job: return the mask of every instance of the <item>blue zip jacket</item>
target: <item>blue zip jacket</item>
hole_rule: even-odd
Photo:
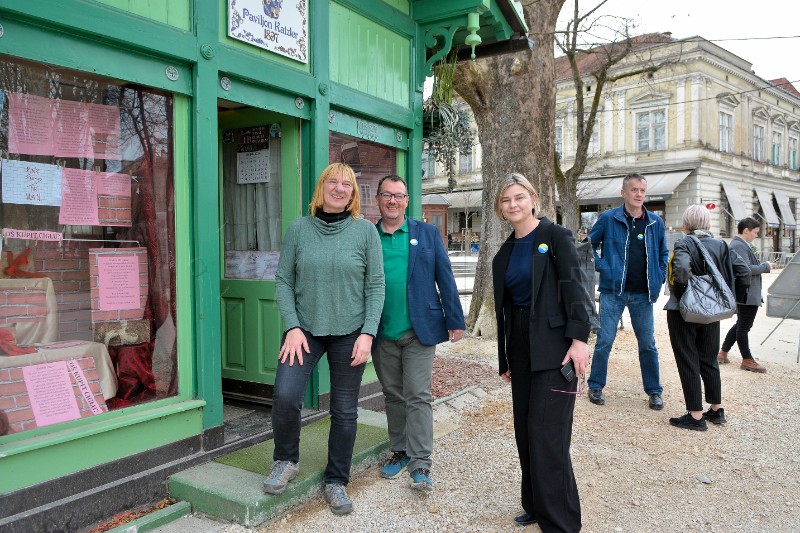
[[[629,244],[629,228],[623,205],[602,213],[588,234],[595,256],[595,270],[600,272],[599,292],[611,292],[620,296],[624,290],[627,275]],[[647,274],[650,302],[655,303],[659,295],[661,287],[666,279],[669,251],[666,244],[665,227],[660,217],[648,211],[643,207],[648,221],[645,231],[645,243],[647,262]],[[602,253],[598,252],[598,247],[602,247]]]

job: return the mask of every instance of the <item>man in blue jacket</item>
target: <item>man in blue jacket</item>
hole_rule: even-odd
[[[662,388],[660,382],[658,352],[655,344],[653,305],[656,301],[666,277],[669,252],[666,244],[665,227],[660,217],[647,211],[643,206],[647,185],[646,179],[638,174],[629,174],[624,178],[621,193],[624,205],[602,213],[588,235],[595,252],[595,269],[600,272],[599,290],[600,294],[600,323],[588,381],[590,402],[599,405],[606,403],[603,389],[606,383],[609,356],[616,335],[617,327],[624,309],[628,308],[638,345],[640,366],[644,391],[649,397],[649,408],[657,410],[663,409]]]
[[[398,477],[405,467],[410,472],[412,488],[425,491],[433,489],[430,473],[433,438],[432,388],[432,367],[436,344],[449,340],[455,342],[461,339],[465,328],[463,312],[451,266],[438,227],[404,217],[408,199],[406,183],[400,176],[390,175],[379,180],[377,198],[381,217],[376,226],[380,235],[383,253],[386,282],[385,300],[377,342],[373,344],[373,355],[376,371],[383,388],[392,458],[381,470],[381,476],[390,479]]]

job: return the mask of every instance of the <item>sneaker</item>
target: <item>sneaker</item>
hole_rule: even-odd
[[[605,397],[603,394],[602,389],[589,389],[588,396],[589,401],[594,404],[599,405],[605,405]]]
[[[660,394],[649,394],[649,408],[655,410],[660,410],[664,408],[664,403],[662,398]]]
[[[299,472],[299,464],[289,461],[274,461],[271,472],[263,485],[263,489],[265,493],[277,495],[281,494],[285,491],[287,484],[298,476]]]
[[[388,479],[393,479],[397,478],[408,464],[410,460],[405,451],[395,451],[387,464],[381,469],[380,473],[381,477]]]
[[[724,408],[720,408],[715,411],[711,408],[707,411],[703,416],[707,421],[717,425],[725,424],[726,420],[724,413]]]
[[[701,431],[706,431],[708,426],[705,419],[703,418],[696,420],[692,417],[690,413],[687,413],[680,417],[669,419],[670,424],[676,427],[692,430]]]
[[[341,484],[326,483],[324,490],[324,500],[329,503],[332,513],[338,515],[343,515],[348,514],[353,511],[353,503],[346,493],[345,486]]]
[[[740,368],[745,370],[754,372],[759,373],[766,373],[766,368],[760,364],[754,359],[750,358],[751,359],[743,359]]]
[[[718,364],[729,364],[730,362],[729,358],[728,357],[728,353],[723,351],[720,351],[717,356]]]
[[[416,468],[411,474],[411,488],[424,491],[432,491],[432,480],[430,477],[430,470],[422,468]]]

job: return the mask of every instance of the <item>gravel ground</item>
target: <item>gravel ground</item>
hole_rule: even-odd
[[[734,364],[722,366],[724,405],[729,422],[723,427],[711,426],[707,432],[694,432],[670,427],[667,418],[685,413],[681,389],[669,343],[663,312],[657,312],[657,343],[660,349],[665,409],[659,412],[647,409],[647,396],[642,392],[635,339],[630,328],[619,332],[610,363],[606,406],[594,406],[581,396],[576,406],[572,454],[581,497],[584,532],[673,531],[800,531],[800,456],[795,450],[800,432],[799,366],[793,363],[769,361],[767,375],[740,371],[735,347],[730,356]],[[410,489],[405,475],[396,480],[382,480],[376,466],[355,477],[348,488],[356,510],[346,517],[334,517],[322,499],[264,525],[259,531],[299,532],[314,531],[520,531],[511,522],[518,511],[519,471],[514,443],[509,389],[497,376],[495,342],[467,337],[459,343],[441,345],[437,353],[445,372],[456,364],[470,369],[461,376],[478,384],[488,393],[482,400],[469,403],[449,418],[456,429],[437,439],[434,446],[434,493],[423,497]]]

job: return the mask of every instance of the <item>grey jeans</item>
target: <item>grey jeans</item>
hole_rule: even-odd
[[[409,473],[418,468],[430,469],[433,440],[432,385],[432,368],[436,345],[431,346],[421,345],[412,329],[396,341],[381,339],[373,356],[374,365],[384,392],[390,444],[393,451],[405,451],[410,458],[408,469]]]

